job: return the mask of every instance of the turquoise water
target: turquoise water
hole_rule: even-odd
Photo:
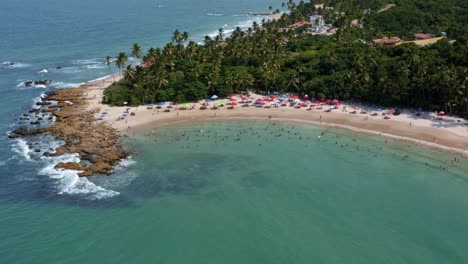
[[[52,168],[59,161],[74,161],[74,155],[46,159],[40,154],[61,144],[48,135],[26,140],[7,140],[6,133],[17,126],[18,118],[32,106],[34,99],[47,90],[74,85],[111,74],[103,63],[105,56],[128,50],[132,43],[139,42],[145,49],[165,43],[175,28],[189,31],[196,42],[221,27],[228,31],[238,25],[245,26],[261,17],[247,16],[247,12],[265,12],[268,5],[279,5],[281,1],[185,1],[112,1],[2,0],[0,10],[0,101],[2,108],[0,121],[0,190],[0,263],[350,263],[468,263],[466,231],[468,227],[468,161],[460,157],[385,139],[338,130],[287,123],[259,122],[214,122],[165,126],[124,141],[136,153],[115,168],[115,175],[78,179],[74,171],[58,171]],[[23,80],[52,79],[54,84],[46,88],[25,88],[19,85]],[[38,73],[47,68],[48,74]]]
[[[120,195],[105,199],[89,200],[73,196],[63,196],[59,199],[37,193],[24,197],[6,193],[8,188],[1,187],[2,199],[0,211],[0,254],[5,263],[282,263],[465,263],[468,259],[466,250],[468,221],[468,187],[466,161],[455,156],[392,141],[342,131],[289,123],[216,121],[207,123],[164,126],[126,141],[126,145],[139,151],[126,166],[110,177],[95,177],[91,180],[102,187],[118,191]],[[9,183],[3,179],[2,186]]]

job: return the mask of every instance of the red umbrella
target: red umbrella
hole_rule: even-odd
[[[304,99],[309,99],[309,97],[310,96],[306,95],[305,94]]]
[[[276,99],[278,97],[275,95],[271,95],[270,98],[272,99]]]
[[[290,98],[294,99],[296,99],[300,98],[296,95],[295,95]]]
[[[237,100],[233,98],[230,98],[229,101],[234,102],[238,101]]]
[[[237,95],[233,94],[230,94],[229,97],[235,97]]]
[[[438,116],[445,116],[446,115],[445,112],[442,111],[438,113]]]
[[[327,99],[326,102],[328,104],[332,102],[332,100],[331,99]]]
[[[232,102],[230,103],[232,106],[237,105],[237,102]]]
[[[204,103],[203,106],[209,106],[209,103]]]
[[[243,101],[247,101],[249,99],[245,97],[242,97],[241,100]]]
[[[317,100],[315,100],[314,103],[317,104],[320,102]]]
[[[325,99],[324,98],[320,98],[320,101],[325,101]]]

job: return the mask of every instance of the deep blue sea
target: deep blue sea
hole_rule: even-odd
[[[0,4],[0,226],[0,263],[269,263],[457,263],[468,263],[468,162],[466,158],[380,137],[303,124],[247,121],[220,121],[162,126],[148,135],[144,133],[126,139],[122,142],[135,153],[130,158],[121,162],[112,176],[94,176],[87,179],[78,178],[76,172],[55,170],[53,165],[60,161],[77,161],[77,156],[43,157],[42,152],[52,150],[62,143],[47,135],[28,139],[9,140],[6,134],[18,125],[19,119],[46,90],[73,86],[111,74],[104,62],[106,55],[115,56],[121,51],[130,52],[131,45],[137,41],[145,50],[165,44],[175,29],[190,32],[192,40],[197,41],[221,28],[228,32],[237,26],[245,28],[255,20],[260,21],[263,17],[249,16],[248,12],[267,12],[269,4],[278,8],[281,1],[265,0],[210,1],[104,0],[2,0]],[[39,79],[54,80],[49,87],[24,87],[21,82]]]

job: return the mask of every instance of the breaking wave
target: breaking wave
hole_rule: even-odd
[[[31,64],[16,62],[5,61],[0,63],[0,67],[3,68],[16,69],[23,68],[27,68],[32,66]]]

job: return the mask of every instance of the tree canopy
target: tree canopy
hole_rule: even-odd
[[[164,101],[182,102],[199,100],[215,94],[221,97],[248,90],[264,93],[276,91],[310,95],[314,97],[326,97],[346,100],[353,99],[384,105],[394,105],[420,107],[430,110],[442,110],[468,116],[468,42],[468,5],[466,1],[450,0],[401,0],[394,2],[395,6],[379,12],[388,2],[380,0],[356,1],[324,1],[329,8],[316,10],[313,2],[289,1],[281,6],[290,10],[277,21],[266,21],[260,25],[256,22],[246,31],[237,28],[227,37],[222,30],[213,38],[206,36],[202,44],[191,41],[188,33],[175,30],[171,41],[162,48],[150,48],[142,58],[140,65],[125,67],[127,56],[121,52],[116,61],[117,66],[124,71],[124,78],[105,90],[104,103],[121,106],[125,101],[135,105]],[[431,46],[421,47],[411,43],[390,47],[368,45],[373,38],[380,36],[398,36],[409,41],[415,33],[431,33],[439,35],[445,31],[448,37]],[[333,24],[338,32],[332,36],[313,35],[303,28],[292,30],[286,27],[296,22],[309,20],[309,16],[315,12],[321,14],[327,23]],[[132,53],[134,57],[141,53],[139,45],[135,43]],[[362,22],[363,27],[352,26],[353,19]]]

